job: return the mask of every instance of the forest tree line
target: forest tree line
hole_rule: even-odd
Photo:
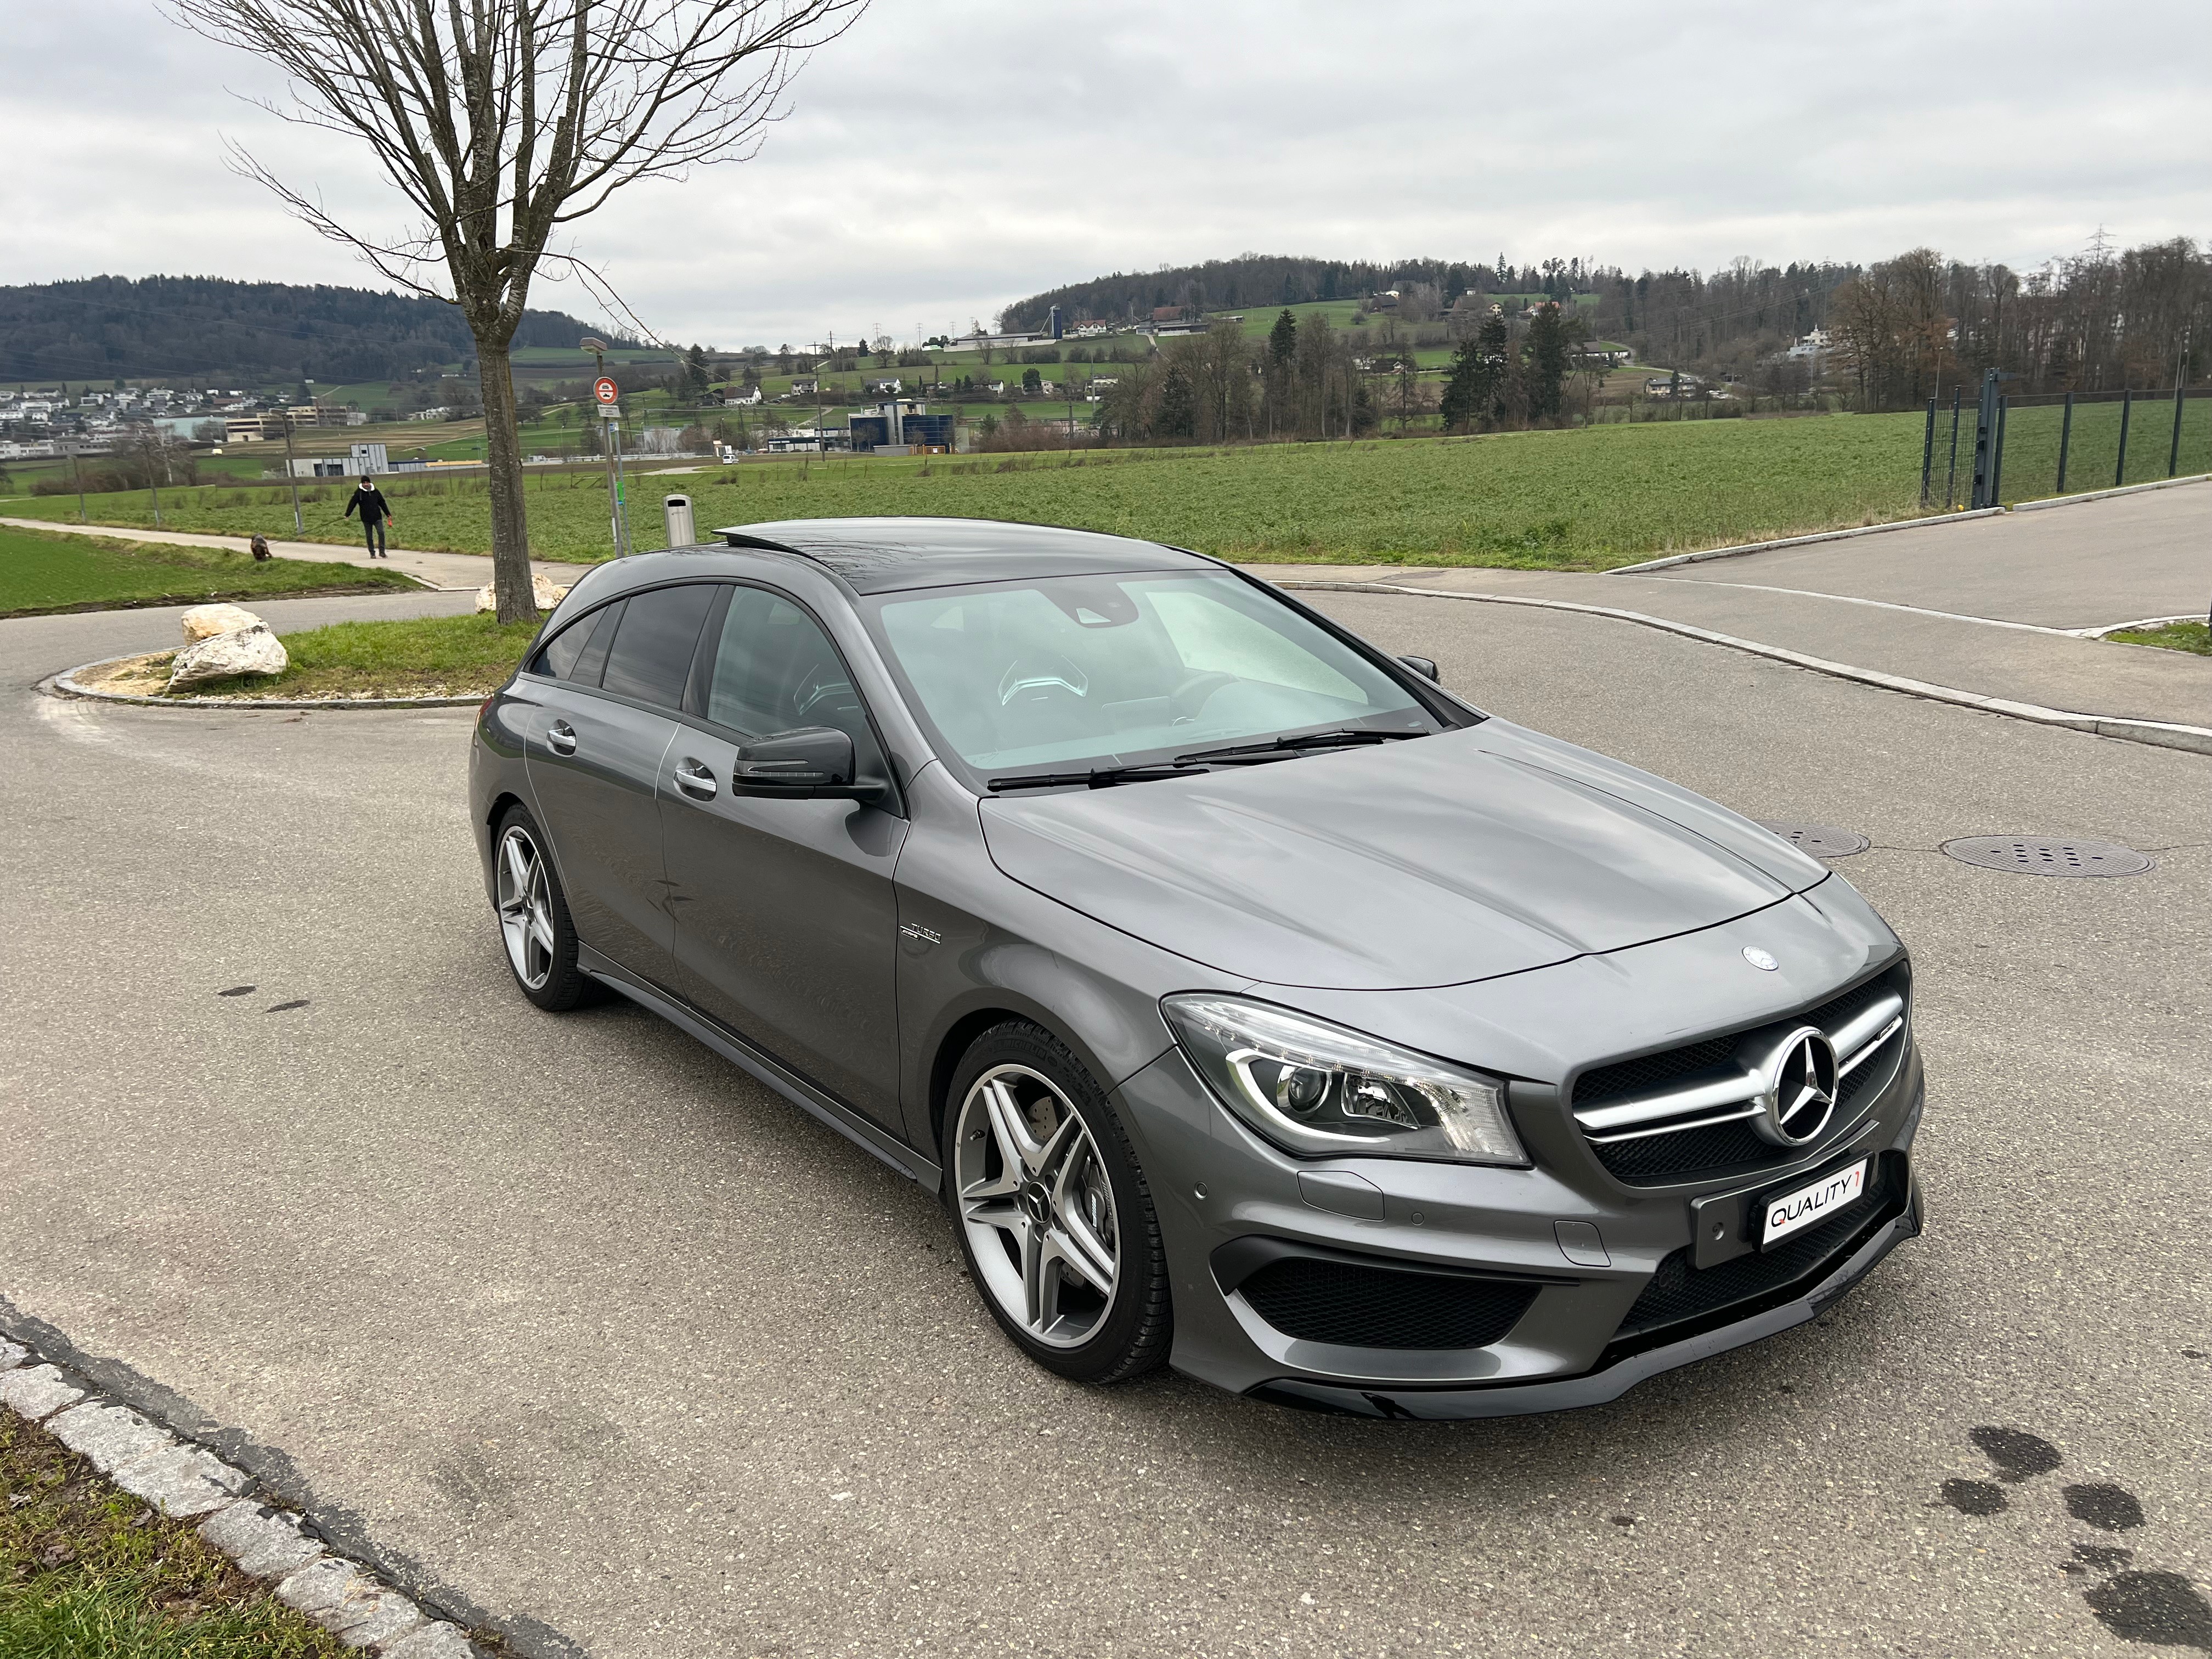
[[[475,357],[468,330],[453,307],[436,299],[328,285],[307,286],[191,276],[102,277],[0,289],[0,381],[52,383],[157,377],[174,381],[198,376],[242,386],[309,379],[328,385],[401,378],[425,368]],[[561,312],[526,311],[514,343],[572,349],[592,327]]]
[[[1256,256],[1073,283],[1015,303],[1003,315],[1008,327],[1036,327],[1055,303],[1066,317],[1142,322],[1161,306],[1191,313],[1370,297],[1394,289],[1401,298],[1380,315],[1386,341],[1422,345],[1462,341],[1480,325],[1489,307],[1462,302],[1466,296],[1550,295],[1592,337],[1627,346],[1638,360],[1781,393],[1802,390],[1806,362],[1781,354],[1818,327],[1830,331],[1838,353],[1827,367],[1861,409],[1905,407],[1993,367],[2018,378],[2008,387],[2024,392],[2144,388],[2203,379],[2212,336],[2212,255],[2185,238],[2115,251],[2097,241],[2081,254],[2021,273],[2001,263],[1962,262],[1923,247],[1868,266],[1828,261],[1770,264],[1741,258],[1711,273],[1684,268],[1635,274],[1583,258],[1548,258],[1534,266],[1420,259],[1387,264]]]
[[[1877,264],[1839,288],[1831,303],[1836,367],[1861,409],[1911,407],[1999,369],[2011,395],[2167,387],[2202,379],[2212,337],[2212,258],[2185,238],[2112,252],[2099,247],[2022,276],[2001,264],[1973,264],[1950,259],[1925,246]]]

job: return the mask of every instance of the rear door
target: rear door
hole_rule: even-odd
[[[679,986],[686,998],[773,1056],[902,1135],[895,975],[897,915],[892,874],[907,823],[892,811],[849,800],[733,797],[729,787],[736,750],[746,739],[804,726],[836,726],[854,737],[859,776],[890,781],[882,750],[841,655],[809,611],[788,596],[759,586],[735,586],[702,640],[693,707],[704,723],[685,723],[669,752],[661,799]]]
[[[550,682],[534,687],[540,707],[531,726],[526,767],[580,939],[641,978],[665,986],[673,980],[672,931],[658,798],[701,628],[717,590],[708,585],[688,584],[638,592],[580,621],[546,647],[538,665]],[[587,626],[591,632],[578,649],[569,637]]]

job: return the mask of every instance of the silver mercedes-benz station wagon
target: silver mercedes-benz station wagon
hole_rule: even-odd
[[[513,680],[483,703],[471,752],[471,807],[498,928],[523,995],[551,1012],[611,989],[649,1008],[942,1198],[985,1304],[1014,1343],[1061,1376],[1103,1384],[1165,1364],[1226,1389],[1302,1408],[1437,1419],[1529,1412],[1612,1400],[1643,1377],[1810,1320],[1921,1225],[1910,1152],[1923,1102],[1905,950],[1844,879],[1735,813],[1628,766],[1492,716],[1441,686],[1426,659],[1391,657],[1279,590],[1201,555],[1104,534],[949,519],[766,523],[595,568],[560,602]]]

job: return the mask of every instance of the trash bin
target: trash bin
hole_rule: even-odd
[[[664,501],[667,547],[690,546],[697,541],[691,501],[687,495],[667,495]]]

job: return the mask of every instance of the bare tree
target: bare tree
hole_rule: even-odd
[[[167,0],[184,26],[274,63],[291,79],[292,101],[264,106],[283,118],[361,138],[413,210],[414,224],[392,237],[372,237],[234,144],[234,162],[319,233],[356,250],[391,281],[457,305],[474,336],[486,424],[495,587],[500,621],[533,621],[523,476],[509,350],[539,266],[556,261],[576,271],[605,304],[625,312],[590,266],[550,241],[628,184],[754,153],[807,53],[855,21],[867,0]]]

